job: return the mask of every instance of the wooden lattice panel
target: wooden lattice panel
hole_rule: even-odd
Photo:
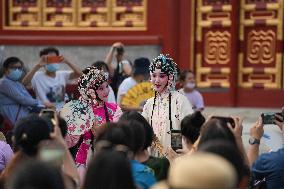
[[[9,0],[9,18],[8,25],[11,26],[29,27],[40,26],[41,24],[41,1],[37,0]]]
[[[66,0],[62,1],[54,0],[43,0],[43,26],[48,27],[71,27],[76,25],[75,20],[76,22],[76,4],[75,0]]]
[[[147,4],[147,0],[112,0],[112,26],[119,27],[145,27],[146,25],[146,20]]]
[[[79,6],[78,13],[78,26],[83,27],[106,27],[110,26],[111,11],[110,6],[110,0],[80,0],[82,1],[78,1],[78,8]]]
[[[240,28],[239,37],[240,41],[239,66],[239,86],[243,88],[258,88],[277,89],[281,88],[282,57],[282,51],[283,31],[282,33],[283,25],[283,0],[274,1],[270,0],[265,1],[241,0]]]
[[[230,87],[230,66],[232,53],[231,50],[232,36],[230,28],[232,24],[232,8],[231,1],[212,1],[205,0],[201,1],[197,1],[197,30],[196,35],[197,42],[196,69],[197,83],[198,87],[204,88],[211,87],[217,87],[226,88]]]

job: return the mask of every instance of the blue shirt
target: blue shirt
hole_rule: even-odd
[[[252,170],[253,175],[254,179],[261,180],[262,180],[264,177],[266,181],[266,185],[267,189],[275,189],[284,188],[284,148],[281,149],[275,152],[267,153],[260,155],[253,165]]]
[[[135,183],[138,188],[141,189],[148,189],[157,182],[154,176],[153,170],[147,166],[143,164],[142,164],[135,160],[131,160],[132,175]]]
[[[29,110],[34,106],[38,106],[38,101],[31,96],[26,89],[20,82],[16,81],[14,81],[4,76],[4,77],[0,79],[0,113],[5,117],[9,119],[13,125],[14,125],[16,121],[23,117],[27,116],[29,114]],[[17,116],[18,113],[18,118]]]

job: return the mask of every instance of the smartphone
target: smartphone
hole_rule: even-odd
[[[283,120],[284,118],[284,110],[281,112],[272,112],[262,113],[261,116],[263,125],[264,124],[275,124],[275,119],[279,121],[282,121],[278,119],[277,119],[276,115],[275,117],[276,114],[282,117]]]
[[[176,151],[178,149],[182,149],[182,137],[181,130],[171,130],[171,146],[174,151]]]
[[[231,117],[217,116],[213,116],[212,119],[215,118],[213,119],[218,119],[226,123],[230,123],[230,124],[234,129],[235,126],[235,122],[233,118]]]
[[[40,111],[40,115],[46,117],[50,119],[54,119],[55,111],[52,109],[43,109]]]
[[[46,59],[47,63],[60,63],[62,60],[62,56],[47,56],[47,61]]]

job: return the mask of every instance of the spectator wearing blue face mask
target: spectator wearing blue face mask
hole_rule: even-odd
[[[65,91],[66,83],[70,80],[75,79],[79,77],[83,74],[81,70],[75,65],[71,63],[65,58],[61,55],[58,62],[48,63],[48,58],[56,56],[59,57],[59,50],[53,47],[48,47],[39,52],[41,58],[38,64],[35,65],[28,74],[24,77],[22,82],[24,85],[28,85],[31,82],[33,88],[36,94],[37,99],[41,101],[44,106],[48,108],[55,108],[58,112],[64,104],[65,100]],[[59,71],[61,63],[68,65],[72,71],[62,70]],[[38,71],[42,66],[45,70],[43,71]]]
[[[28,115],[32,110],[38,108],[39,104],[38,100],[32,98],[32,97],[25,88],[20,81],[23,75],[23,62],[19,58],[15,57],[8,57],[3,63],[3,76],[0,80],[0,112],[3,117],[9,120],[13,126],[17,120]]]

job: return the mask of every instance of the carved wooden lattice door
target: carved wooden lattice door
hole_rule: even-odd
[[[234,18],[235,7],[232,5],[233,0],[197,0],[196,3],[197,8],[196,23],[196,59],[195,64],[197,85],[201,90],[209,92],[209,97],[213,98],[212,94],[216,92],[220,94],[212,99],[216,101],[218,97],[224,98],[219,102],[223,105],[234,105],[233,98],[229,98],[234,94],[231,89],[234,87],[232,80],[234,76],[232,69],[236,63],[234,56],[236,56],[236,52],[237,48],[234,42],[237,38],[236,33],[236,18]],[[205,99],[209,99],[204,91]]]
[[[283,60],[283,5],[284,0],[199,0],[196,1],[197,8],[196,17],[196,36],[195,40],[196,54],[195,68],[197,80],[197,86],[205,91],[205,99],[209,99],[210,104],[219,105],[234,105],[232,106],[262,104],[258,102],[261,99],[268,102],[266,98],[273,98],[274,92],[281,92],[283,89],[283,68],[282,64]],[[272,103],[278,105],[273,100],[269,100],[268,107]],[[254,98],[252,94],[257,94],[259,98]],[[218,95],[213,95],[217,91]]]
[[[242,88],[251,89],[255,88],[274,89],[281,89],[282,60],[283,18],[283,0],[241,0],[240,23],[240,27],[239,38],[240,42],[239,61],[239,86]]]

